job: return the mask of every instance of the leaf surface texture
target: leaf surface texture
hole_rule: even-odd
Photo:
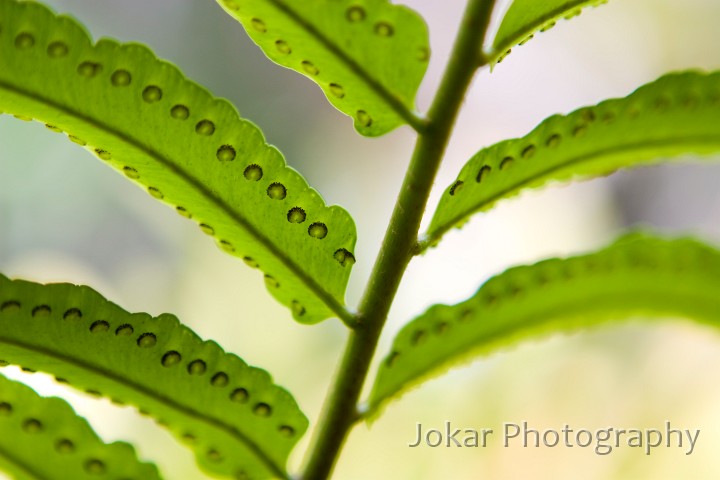
[[[84,418],[77,415],[67,402],[59,398],[44,398],[22,383],[10,380],[0,375],[0,469],[20,480],[51,480],[113,478],[141,480],[152,480],[161,479],[155,465],[139,462],[133,449],[129,444],[121,442],[106,444],[100,440]]]
[[[382,362],[370,398],[370,410],[377,413],[379,405],[428,378],[440,375],[454,365],[543,334],[573,331],[605,322],[632,318],[681,317],[718,327],[720,322],[720,252],[693,239],[666,240],[636,233],[623,237],[615,243],[596,252],[563,259],[549,259],[530,266],[514,267],[490,279],[467,301],[454,305],[435,305],[405,326],[394,340],[391,352]]]
[[[240,117],[229,102],[212,97],[205,89],[185,79],[175,66],[157,59],[146,47],[136,44],[119,44],[106,38],[93,45],[75,20],[56,15],[37,3],[0,0],[0,110],[47,124],[51,130],[62,132],[145,189],[151,196],[172,206],[178,213],[193,220],[226,251],[263,270],[268,288],[275,298],[292,309],[295,318],[302,323],[314,323],[334,315],[344,316],[344,294],[352,265],[356,234],[353,220],[345,210],[336,206],[327,207],[321,198],[296,171],[288,167],[279,151],[266,143],[258,127]]]
[[[503,18],[493,41],[491,58],[498,63],[506,56],[515,45],[522,45],[531,39],[539,32],[544,32],[555,26],[556,22],[563,19],[570,19],[581,14],[583,8],[590,6],[596,6],[607,3],[608,0],[514,0]]]
[[[392,4],[387,0],[218,0],[219,4],[232,16],[241,23],[251,38],[272,61],[303,74],[319,85],[332,105],[354,119],[354,125],[358,132],[367,136],[379,136],[402,124],[415,122],[414,105],[415,96],[428,64],[429,56],[429,44],[427,28],[422,18],[415,12],[406,7]]]
[[[577,177],[585,179],[610,174],[619,169],[639,166],[692,154],[707,154],[720,151],[720,73],[685,72],[665,76],[640,88],[627,97],[605,101],[595,106],[583,108],[564,116],[556,115],[545,120],[525,137],[500,142],[480,151],[465,164],[454,183],[447,188],[442,196],[426,236],[428,243],[435,243],[448,230],[463,223],[474,212],[490,210],[498,201],[514,196],[526,189],[542,187],[553,181],[567,181]]]
[[[154,318],[144,313],[128,313],[88,287],[65,284],[43,285],[0,277],[0,358],[7,362],[54,375],[63,381],[94,394],[107,396],[116,402],[135,405],[142,412],[152,416],[192,449],[201,467],[212,474],[236,478],[286,478],[285,465],[289,453],[307,428],[307,420],[289,393],[274,384],[266,371],[248,365],[235,355],[227,354],[216,343],[203,341],[173,316],[164,314]]]

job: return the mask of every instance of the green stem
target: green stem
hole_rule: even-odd
[[[418,231],[432,186],[451,134],[454,123],[468,87],[481,60],[482,45],[495,0],[470,0],[463,17],[451,56],[436,96],[427,115],[427,128],[420,133],[378,257],[359,308],[359,323],[349,336],[343,358],[331,390],[326,400],[323,415],[317,428],[304,470],[300,478],[304,480],[323,480],[329,477],[348,433],[359,418],[357,406],[366,377],[390,308],[408,263],[416,252]]]

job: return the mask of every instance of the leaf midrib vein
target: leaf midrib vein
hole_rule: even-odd
[[[25,97],[39,101],[60,111],[83,121],[115,137],[122,143],[126,143],[155,159],[164,166],[180,177],[192,187],[196,189],[204,196],[248,232],[298,278],[332,311],[345,322],[355,322],[351,314],[328,292],[277,247],[272,242],[222,199],[216,195],[196,178],[170,159],[165,157],[159,152],[128,135],[100,121],[34,92],[28,91],[0,80],[0,87]]]
[[[373,77],[370,73],[351,57],[343,51],[343,49],[317,29],[313,24],[309,22],[282,0],[268,0],[268,3],[273,5],[301,28],[306,31],[321,44],[330,51],[330,53],[343,63],[356,75],[362,80],[388,105],[405,121],[417,131],[422,131],[425,127],[422,121],[391,91],[384,86],[380,81]]]
[[[648,141],[625,144],[604,149],[596,150],[590,153],[571,158],[564,162],[556,164],[522,180],[516,182],[479,203],[457,214],[451,219],[446,221],[440,226],[426,236],[424,242],[431,243],[440,238],[457,223],[472,214],[500,200],[507,195],[512,193],[533,182],[570,166],[600,157],[622,151],[635,151],[658,146],[720,144],[720,135],[703,135],[701,136],[690,136],[678,137],[656,141]],[[630,163],[617,167],[612,171],[643,164],[643,163]]]
[[[24,342],[7,338],[0,338],[0,342],[9,345],[39,354],[75,366],[79,369],[104,377],[144,395],[195,420],[199,420],[213,427],[224,431],[242,443],[274,473],[286,479],[287,475],[282,468],[266,455],[263,449],[243,433],[233,426],[224,423],[213,417],[207,415],[190,407],[185,406],[140,384],[127,379],[110,370],[98,367],[68,355]]]
[[[400,387],[393,390],[384,389],[382,396],[376,397],[365,415],[370,416],[394,397],[406,393],[412,388],[429,379],[437,377],[440,371],[458,362],[458,359],[467,358],[477,350],[481,351],[485,347],[489,346],[492,351],[497,352],[498,347],[502,346],[507,347],[516,346],[524,342],[529,338],[538,338],[538,334],[546,338],[550,335],[559,333],[550,331],[543,334],[542,330],[549,321],[531,324],[514,323],[509,325],[500,325],[494,330],[480,332],[483,343],[477,344],[473,341],[462,345],[461,349],[455,351],[452,355],[441,358],[429,368],[412,377],[404,380]],[[665,314],[669,312],[679,318],[688,320],[704,326],[707,322],[696,316],[692,316],[671,307],[664,307],[653,310],[653,314]],[[593,321],[592,325],[580,326],[574,325],[559,332],[564,333],[586,329],[593,325],[606,324],[610,322],[623,322],[632,321],[634,313],[628,315],[621,318],[609,318]],[[517,341],[512,336],[510,341],[501,345],[497,342],[516,333],[524,328],[532,331],[529,335]],[[608,294],[596,294],[593,300],[604,306],[605,301],[600,299],[608,297]],[[642,309],[651,310],[652,304],[633,308],[637,311]],[[698,302],[707,302],[708,298],[703,296],[696,296]],[[588,304],[588,298],[574,303],[578,305]],[[472,359],[473,361],[480,357],[488,357],[494,353],[489,353]],[[572,318],[579,317],[580,313],[573,313]],[[602,313],[609,312],[609,308],[601,309]],[[683,300],[691,295],[679,295]],[[666,296],[675,292],[665,292]],[[567,311],[567,307],[562,310]]]
[[[491,54],[491,58],[495,59],[506,52],[510,48],[519,40],[521,41],[526,35],[536,32],[540,26],[549,20],[561,16],[563,13],[579,6],[583,9],[587,6],[592,3],[598,2],[600,0],[577,0],[574,2],[568,2],[566,7],[561,6],[553,10],[539,18],[524,24],[519,28],[507,35],[503,43],[493,46],[493,51]]]

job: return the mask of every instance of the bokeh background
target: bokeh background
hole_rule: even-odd
[[[394,403],[371,428],[361,424],[353,432],[335,472],[338,479],[635,479],[720,478],[720,383],[714,368],[720,364],[720,334],[682,321],[617,324],[569,336],[538,339],[475,362],[421,386]],[[89,284],[130,311],[173,312],[205,338],[219,339],[222,347],[271,372],[278,383],[291,390],[312,422],[316,419],[347,333],[335,319],[312,327],[298,325],[265,291],[261,275],[222,253],[199,230],[72,143],[36,124],[0,115],[0,271],[12,277]],[[46,0],[48,4],[81,20],[93,35],[145,43],[217,95],[231,99],[243,116],[259,124],[266,136],[329,202],[343,205],[356,218],[359,234],[355,265],[347,297],[350,305],[356,305],[378,249],[415,137],[407,127],[375,140],[356,136],[350,120],[331,108],[311,81],[268,62],[235,22],[210,0]],[[464,163],[478,149],[505,138],[524,135],[546,116],[626,93],[672,69],[720,69],[720,3],[715,0],[614,0],[544,33],[516,50],[496,70],[480,72],[466,101],[431,200],[430,210]],[[400,326],[435,302],[452,303],[470,296],[485,279],[509,266],[593,249],[610,241],[623,227],[643,225],[673,234],[691,233],[720,245],[720,164],[688,157],[687,162],[618,173],[607,178],[525,194],[475,218],[461,230],[450,232],[439,246],[411,263],[378,351],[383,355]],[[459,426],[500,430],[502,423],[527,421],[536,428],[655,428],[669,421],[682,428],[702,429],[694,454],[686,457],[684,448],[656,449],[650,457],[638,449],[621,448],[602,457],[585,448],[506,449],[496,440],[486,449],[408,448],[418,423],[438,427],[448,420]],[[2,373],[29,382],[44,394],[67,397],[106,440],[133,440],[143,458],[156,459],[167,479],[201,479],[190,452],[176,445],[166,431],[131,410],[64,389],[42,374],[27,375],[9,366]],[[443,68],[465,1],[407,0],[429,22],[433,57],[417,103],[425,110]],[[293,467],[299,466],[308,434],[290,460]]]

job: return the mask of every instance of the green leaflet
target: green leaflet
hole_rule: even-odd
[[[90,479],[99,477],[144,480],[160,479],[159,473],[154,465],[139,462],[132,447],[126,443],[105,444],[98,437],[84,418],[78,416],[64,400],[57,398],[43,398],[27,386],[0,376],[0,469],[18,479],[26,480],[53,479],[61,480],[72,479]]]
[[[165,314],[155,318],[143,313],[130,314],[89,288],[65,284],[41,285],[20,280],[12,281],[0,275],[0,356],[4,361],[52,374],[76,387],[107,396],[117,402],[133,404],[165,425],[194,451],[200,466],[212,474],[237,478],[286,478],[285,465],[288,455],[308,426],[308,422],[289,393],[274,384],[267,372],[247,365],[235,355],[227,354],[214,342],[205,342],[171,315]]]
[[[692,239],[664,240],[634,233],[597,252],[564,259],[549,259],[534,265],[512,268],[486,282],[471,299],[453,306],[436,305],[404,327],[394,340],[391,352],[381,365],[370,398],[370,408],[376,415],[381,404],[429,377],[440,375],[452,366],[478,355],[485,354],[534,336],[584,328],[606,321],[648,316],[678,316],[717,326],[720,320],[720,252]]]
[[[392,4],[386,0],[217,0],[220,5],[243,25],[248,34],[272,61],[305,75],[321,87],[332,105],[342,112],[353,118],[356,130],[364,136],[377,136],[382,135],[406,122],[417,129],[423,127],[413,111],[415,96],[429,62],[429,44],[427,28],[422,18],[409,8]]]
[[[240,117],[228,102],[212,97],[206,90],[185,79],[175,66],[156,59],[148,49],[138,44],[120,44],[104,39],[93,45],[75,20],[55,16],[46,8],[35,3],[0,0],[0,110],[46,123],[52,130],[66,132],[71,140],[82,145],[147,190],[150,195],[176,208],[177,212],[197,222],[204,232],[214,237],[222,249],[263,270],[268,288],[274,297],[291,308],[296,319],[303,323],[314,323],[334,315],[347,319],[343,296],[354,258],[352,253],[356,238],[354,222],[343,208],[327,205],[296,171],[286,166],[281,153],[267,144],[257,127]]]
[[[559,19],[570,19],[581,14],[583,8],[590,6],[596,6],[607,3],[608,0],[514,0],[504,17],[493,41],[492,50],[490,57],[493,62],[500,63],[515,45],[522,45],[531,39],[536,32],[545,32],[554,26]]]
[[[541,187],[550,182],[607,175],[621,168],[638,166],[687,154],[706,154],[720,150],[720,72],[712,73],[686,72],[665,76],[640,88],[626,98],[607,100],[593,107],[583,108],[564,116],[552,116],[545,120],[525,137],[503,141],[480,151],[463,167],[456,181],[443,194],[426,235],[427,244],[435,244],[446,231],[462,222],[474,212],[488,210],[498,201],[515,195],[524,189]]]

